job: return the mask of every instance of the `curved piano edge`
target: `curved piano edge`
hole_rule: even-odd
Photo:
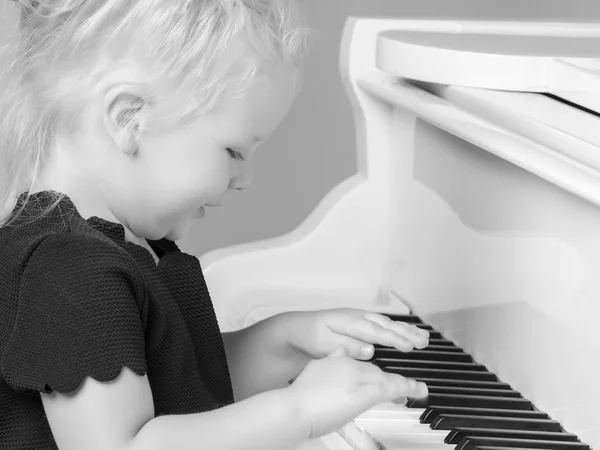
[[[207,284],[211,293],[219,322],[223,331],[240,328],[281,311],[364,305],[366,299],[376,300],[381,283],[386,242],[385,218],[386,210],[373,192],[374,186],[359,175],[355,175],[333,189],[299,227],[287,234],[277,238],[215,250],[200,258]]]

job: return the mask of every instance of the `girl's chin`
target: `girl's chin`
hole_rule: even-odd
[[[183,223],[181,222],[169,231],[165,236],[166,239],[173,241],[180,240],[189,232],[193,225],[195,221],[204,217],[205,213],[204,209],[205,208],[201,207]]]

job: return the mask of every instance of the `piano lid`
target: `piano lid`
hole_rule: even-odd
[[[510,91],[549,93],[595,111],[600,111],[600,36],[535,36],[450,32],[392,30],[379,33],[377,45],[377,67],[388,74],[431,83]]]

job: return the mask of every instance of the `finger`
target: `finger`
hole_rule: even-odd
[[[361,328],[361,337],[367,342],[383,345],[389,347],[393,347],[404,352],[409,352],[415,347],[413,342],[392,329],[387,328],[365,319]]]
[[[416,339],[422,339],[424,338],[429,339],[429,333],[427,330],[420,328],[416,325],[400,321],[395,321],[386,316],[379,314],[369,312],[365,314],[366,318],[380,325],[385,328],[392,329],[409,339],[413,337]]]
[[[414,325],[403,322],[391,320],[389,317],[374,313],[366,313],[365,318],[380,326],[385,329],[391,331],[401,338],[396,338],[398,342],[398,346],[392,342],[389,343],[400,350],[409,351],[415,347],[418,348],[423,348],[427,347],[429,338],[429,332]]]
[[[406,396],[400,396],[402,397],[397,397],[399,398],[392,399],[392,403],[400,405],[404,405],[406,404],[408,400]]]
[[[360,360],[367,360],[371,359],[374,353],[374,349],[373,345],[364,342],[350,337],[345,337],[344,341],[344,345],[347,351],[348,356]]]
[[[428,345],[428,341],[423,339],[419,340],[414,335],[410,339],[403,336],[403,334],[411,336],[404,328],[395,326],[393,321],[385,316],[376,313],[360,312],[357,311],[350,320],[345,316],[340,315],[339,317],[333,315],[329,319],[327,325],[331,330],[340,335],[362,341],[366,343],[377,344],[396,348],[407,353],[415,347],[413,340],[417,340],[417,344],[422,348]]]
[[[371,376],[363,380],[356,395],[360,395],[359,400],[365,404],[368,408],[383,402],[400,401],[402,397],[420,398],[428,396],[427,386],[423,383],[396,374],[382,373],[384,374],[376,379]]]
[[[395,374],[385,373],[385,381],[388,390],[381,393],[385,396],[385,401],[392,401],[401,397],[420,398],[428,396],[428,390],[426,384],[410,378],[406,378],[400,375]]]
[[[359,340],[366,343],[379,344],[392,347],[400,346],[407,351],[411,350],[414,347],[407,340],[398,335],[394,332],[370,320],[365,320],[365,316],[361,316],[345,323],[334,331],[352,339]]]
[[[401,322],[397,322],[391,321],[390,329],[399,335],[400,335],[406,340],[411,343],[413,347],[420,349],[427,347],[429,344],[429,331],[421,329],[412,325]]]
[[[420,398],[428,396],[428,389],[426,384],[422,382],[419,382],[411,378],[405,378],[404,382],[406,391],[405,390],[404,396],[414,398]],[[394,375],[392,374],[386,374],[389,375]]]

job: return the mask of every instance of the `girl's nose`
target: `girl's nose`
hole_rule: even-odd
[[[247,188],[251,186],[251,177],[249,171],[246,172],[232,179],[230,183],[229,188],[233,190],[242,190]]]

